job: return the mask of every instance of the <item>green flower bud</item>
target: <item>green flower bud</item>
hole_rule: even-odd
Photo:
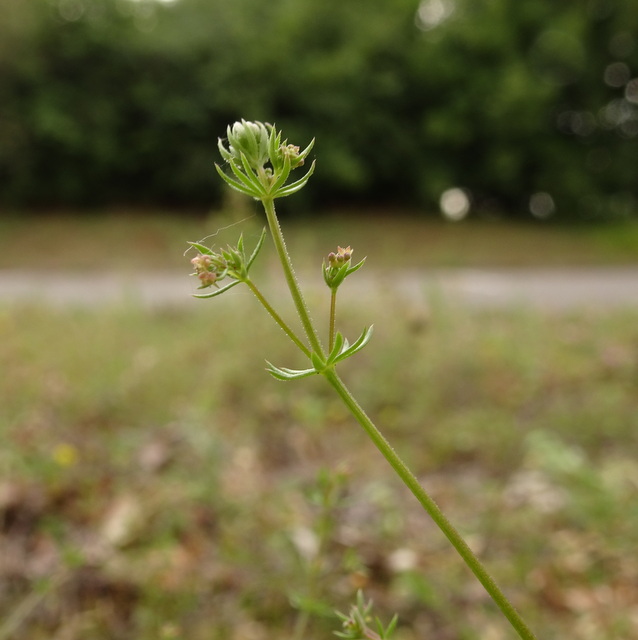
[[[257,199],[282,197],[290,195],[301,189],[307,182],[314,170],[314,161],[304,176],[290,183],[288,179],[291,171],[303,165],[313,146],[314,140],[302,151],[298,146],[287,143],[273,125],[242,120],[227,128],[228,146],[224,145],[223,139],[218,139],[218,147],[221,155],[230,166],[232,174],[227,174],[216,164],[216,170],[225,182],[234,189]]]
[[[221,139],[218,142],[218,147],[223,158],[229,162],[233,160],[241,165],[241,156],[244,155],[249,165],[256,170],[263,168],[269,160],[269,131],[263,123],[242,120],[227,128],[228,149],[225,148]]]
[[[344,247],[338,246],[337,251],[329,253],[326,259],[323,260],[323,274],[326,284],[332,289],[338,288],[347,276],[356,271],[364,264],[365,258],[356,265],[351,266],[353,250],[350,246]]]
[[[286,144],[281,146],[280,150],[280,154],[282,158],[289,158],[291,168],[294,169],[304,164],[305,156],[301,152],[299,146],[290,144]]]

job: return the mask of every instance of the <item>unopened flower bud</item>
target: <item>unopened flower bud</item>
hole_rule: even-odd
[[[201,283],[201,287],[207,287],[211,286],[215,284],[217,279],[217,273],[209,271],[205,271],[198,274],[198,277]]]
[[[191,260],[191,263],[195,269],[196,273],[201,273],[209,270],[212,264],[212,260],[210,256],[201,254],[199,254]]]
[[[344,248],[339,246],[336,252],[330,252],[327,257],[323,262],[323,274],[326,284],[333,289],[336,289],[350,273],[357,270],[363,263],[363,261],[354,267],[351,266],[351,260],[353,252],[350,246]]]
[[[292,169],[294,169],[304,164],[304,157],[301,156],[300,147],[296,145],[290,144],[280,146],[280,151],[282,158],[288,158],[290,161],[290,165]]]
[[[328,265],[333,268],[342,266],[351,259],[353,251],[350,246],[346,247],[347,248],[338,247],[336,253],[332,252],[327,256]]]
[[[228,161],[232,159],[240,163],[242,153],[252,169],[261,169],[269,161],[269,131],[263,123],[242,120],[228,127],[227,132],[229,147],[225,149],[220,139],[218,146],[223,157]]]
[[[342,260],[342,264],[350,260],[353,252],[350,246],[346,247],[347,248],[338,247],[337,256]]]

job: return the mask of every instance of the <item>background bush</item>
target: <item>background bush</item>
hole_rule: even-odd
[[[626,217],[635,210],[638,121],[638,4],[628,0],[550,1],[520,4],[514,0],[324,0],[317,2],[294,0],[177,0],[169,4],[146,0],[0,0],[4,17],[0,27],[0,205],[9,206],[93,205],[118,204],[197,206],[213,204],[221,195],[221,183],[214,178],[215,142],[227,124],[240,117],[278,122],[291,140],[303,144],[316,135],[317,175],[305,193],[309,204],[389,202],[434,209],[443,190],[459,186],[470,192],[475,209],[529,215],[530,197],[543,192],[536,215],[550,214],[552,201],[560,217]]]

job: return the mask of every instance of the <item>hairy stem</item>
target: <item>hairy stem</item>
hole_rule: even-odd
[[[285,277],[297,311],[312,350],[323,358],[325,358],[325,356],[318,334],[311,320],[309,311],[296,278],[290,257],[285,246],[283,235],[276,214],[274,204],[272,198],[262,198],[262,202],[276,250],[282,265]]]
[[[329,330],[329,352],[331,352],[334,344],[335,332],[336,303],[337,289],[335,288],[331,288],[331,302],[330,307]]]
[[[523,640],[536,640],[536,637],[504,594],[496,584],[486,569],[459,533],[442,512],[436,503],[422,487],[416,478],[360,406],[334,370],[327,370],[324,375],[379,450],[450,542],[477,578]]]
[[[330,367],[322,373],[366,432],[377,448],[450,542],[508,620],[522,640],[536,640],[535,636],[483,565],[460,534],[443,513],[364,411],[339,377],[334,368]],[[261,198],[276,249],[283,268],[285,277],[297,311],[312,350],[322,358],[326,357],[294,273],[292,263],[286,248],[282,232],[276,215],[273,198]],[[310,352],[300,342],[277,315],[269,310],[269,306],[264,305],[274,319],[303,351],[307,356]],[[329,338],[331,349],[334,341],[334,323],[336,304],[336,291],[332,290]],[[303,631],[307,622],[301,616],[298,629]]]

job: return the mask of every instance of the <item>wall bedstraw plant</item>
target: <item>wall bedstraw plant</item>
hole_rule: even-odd
[[[267,363],[268,372],[278,380],[290,381],[321,374],[335,391],[401,479],[444,534],[523,640],[535,640],[535,636],[472,550],[429,495],[358,403],[337,373],[337,365],[365,347],[372,335],[372,327],[366,327],[352,345],[336,328],[336,304],[338,288],[346,278],[363,266],[364,260],[352,265],[353,249],[340,247],[328,255],[322,266],[324,280],[331,291],[328,349],[324,347],[311,317],[295,274],[274,206],[275,199],[291,195],[302,189],[311,177],[315,166],[314,161],[300,178],[291,179],[291,172],[304,165],[315,141],[302,150],[286,141],[273,125],[242,120],[227,128],[226,144],[220,138],[218,148],[230,171],[226,172],[217,164],[217,172],[230,187],[261,202],[265,212],[269,231],[282,266],[284,275],[305,335],[301,337],[289,326],[266,299],[250,277],[249,270],[264,243],[266,229],[262,234],[254,250],[247,256],[242,236],[236,246],[217,252],[199,242],[189,243],[200,253],[191,260],[202,289],[211,290],[194,295],[201,298],[214,297],[241,283],[246,284],[273,319],[308,359],[308,368],[294,369]]]

